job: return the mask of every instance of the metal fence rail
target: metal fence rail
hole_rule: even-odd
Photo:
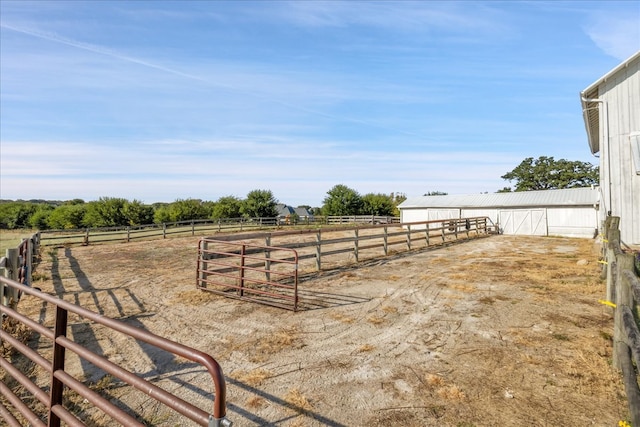
[[[67,350],[145,394],[156,401],[201,426],[231,426],[226,417],[226,386],[221,367],[210,355],[116,320],[111,319],[1,276],[0,281],[5,287],[36,297],[56,308],[55,327],[50,329],[6,306],[0,306],[3,315],[14,319],[52,342],[53,349],[51,360],[18,340],[2,328],[0,338],[14,349],[50,374],[50,383],[41,388],[9,361],[0,357],[0,367],[48,409],[46,414],[37,414],[18,397],[5,382],[0,382],[0,392],[13,407],[14,412],[0,404],[0,416],[9,426],[20,426],[16,412],[22,415],[31,425],[57,427],[63,424],[82,427],[83,423],[63,402],[63,392],[65,387],[74,391],[119,424],[129,426],[144,426],[131,410],[127,411],[117,406],[65,371],[65,355]],[[67,337],[68,319],[69,312],[112,330],[201,365],[207,370],[213,383],[215,395],[210,412],[192,404],[125,369]]]
[[[487,217],[476,217],[397,224],[370,224],[347,227],[338,226],[313,230],[293,230],[236,234],[204,238],[200,240],[198,255],[196,287],[229,297],[263,303],[297,311],[301,303],[305,306],[306,300],[300,301],[298,297],[298,275],[316,272],[330,268],[339,268],[351,263],[374,259],[398,253],[427,248],[488,235],[490,231]]]
[[[261,245],[253,245],[240,242],[221,241],[210,239],[201,239],[199,243],[197,274],[197,288],[233,298],[251,301],[297,311],[298,307],[298,253],[292,249]]]

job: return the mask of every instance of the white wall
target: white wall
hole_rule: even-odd
[[[543,235],[593,238],[598,226],[598,212],[594,207],[576,206],[569,206],[565,207],[549,207],[513,208],[505,207],[501,209],[477,208],[450,209],[426,208],[401,209],[401,222],[417,222],[442,219],[480,217],[487,216],[493,224],[498,224],[502,233],[510,235]]]
[[[548,234],[551,235],[573,237],[583,237],[594,238],[598,228],[598,211],[593,207],[574,207],[572,208],[547,208],[547,214]]]
[[[605,100],[606,106],[600,108],[600,178],[602,193],[601,208],[604,214],[611,210],[611,215],[620,217],[621,238],[626,244],[640,245],[640,176],[636,174],[632,159],[631,140],[630,136],[635,132],[640,132],[640,58],[637,58],[598,86],[599,98]]]

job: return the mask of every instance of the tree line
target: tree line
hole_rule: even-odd
[[[253,190],[243,199],[233,196],[224,196],[215,201],[205,201],[198,199],[178,199],[174,202],[146,204],[140,201],[114,197],[102,197],[95,201],[86,202],[81,199],[62,201],[33,200],[29,201],[0,201],[0,229],[70,229],[127,226],[168,223],[193,220],[231,218],[273,218],[278,216],[278,201],[269,190]],[[402,194],[378,194],[370,193],[361,196],[357,191],[339,183],[328,191],[322,207],[300,206],[308,209],[312,215],[358,215],[399,216],[397,206],[407,198]]]
[[[215,201],[204,201],[197,199],[179,199],[171,203],[156,203],[149,205],[136,200],[131,201],[122,198],[106,197],[86,203],[81,198],[62,202],[36,201],[0,201],[0,228],[7,229],[31,228],[36,229],[69,229],[158,224],[201,219],[240,218],[273,218],[278,215],[277,202],[270,190],[253,190],[243,199],[233,196],[224,196]],[[542,156],[537,159],[527,158],[511,171],[500,177],[510,182],[515,181],[515,189],[506,187],[496,192],[541,190],[585,187],[599,184],[599,168],[589,163]],[[299,206],[308,208],[311,214],[330,216],[366,215],[387,216],[399,216],[398,205],[407,198],[403,193],[381,194],[369,193],[361,196],[357,191],[339,183],[328,191],[321,207]],[[440,191],[429,191],[424,196],[444,195],[448,194]]]

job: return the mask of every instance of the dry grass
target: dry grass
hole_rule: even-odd
[[[447,400],[456,401],[461,401],[465,399],[465,394],[460,390],[458,386],[454,385],[445,386],[437,390],[437,394],[442,398]]]
[[[427,374],[425,378],[425,380],[426,384],[432,387],[439,387],[444,386],[445,382],[444,378],[442,376],[433,374]]]
[[[270,371],[260,368],[249,371],[240,371],[232,373],[230,376],[245,384],[253,387],[261,385],[264,381],[264,380],[269,378],[273,375]]]
[[[189,305],[200,305],[211,301],[217,298],[224,298],[209,292],[198,289],[192,289],[176,293],[169,301],[169,304],[173,304],[178,303]]]
[[[27,326],[10,317],[6,317],[5,319],[2,319],[2,330],[9,334],[22,343],[27,343],[32,335],[32,330]],[[6,359],[9,359],[18,351],[5,341],[1,341],[0,344],[0,356]]]
[[[365,344],[358,348],[357,352],[360,353],[373,351],[375,348],[376,347],[370,344]]]
[[[354,322],[355,318],[351,316],[345,315],[346,314],[335,312],[337,313],[331,313],[330,316],[331,318],[340,322],[350,324]]]
[[[296,388],[295,388],[288,391],[283,398],[285,402],[292,406],[295,411],[300,413],[304,413],[313,409],[313,407],[307,398]]]
[[[246,406],[249,408],[254,409],[258,409],[264,407],[265,403],[265,399],[261,397],[257,396],[251,396],[246,402]]]
[[[267,335],[261,340],[257,346],[252,342],[245,343],[243,347],[253,353],[250,358],[251,362],[258,363],[263,362],[268,357],[289,348],[297,348],[303,344],[300,338],[297,328],[292,327],[290,328],[285,328]]]
[[[371,316],[366,320],[370,323],[374,325],[380,325],[386,322],[384,318],[379,316],[374,315],[372,316]]]

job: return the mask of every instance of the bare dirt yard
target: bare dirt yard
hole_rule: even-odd
[[[396,255],[320,274],[302,281],[301,288],[323,293],[330,302],[326,308],[293,312],[201,292],[195,288],[197,237],[120,244],[44,249],[34,285],[49,293],[211,354],[222,365],[227,379],[228,417],[237,426],[616,426],[628,416],[622,383],[611,365],[612,316],[608,307],[597,302],[604,296],[604,283],[600,282],[597,246],[593,240],[543,237],[492,236],[438,248]],[[72,321],[71,335],[97,352],[208,409],[212,390],[203,369],[110,335],[93,324]],[[69,357],[70,369],[93,384],[100,384],[105,393],[139,411],[148,425],[189,425],[176,416],[112,381],[87,363]],[[27,295],[20,303],[20,310],[50,325],[54,312]],[[78,405],[94,426],[106,422],[79,401]]]

